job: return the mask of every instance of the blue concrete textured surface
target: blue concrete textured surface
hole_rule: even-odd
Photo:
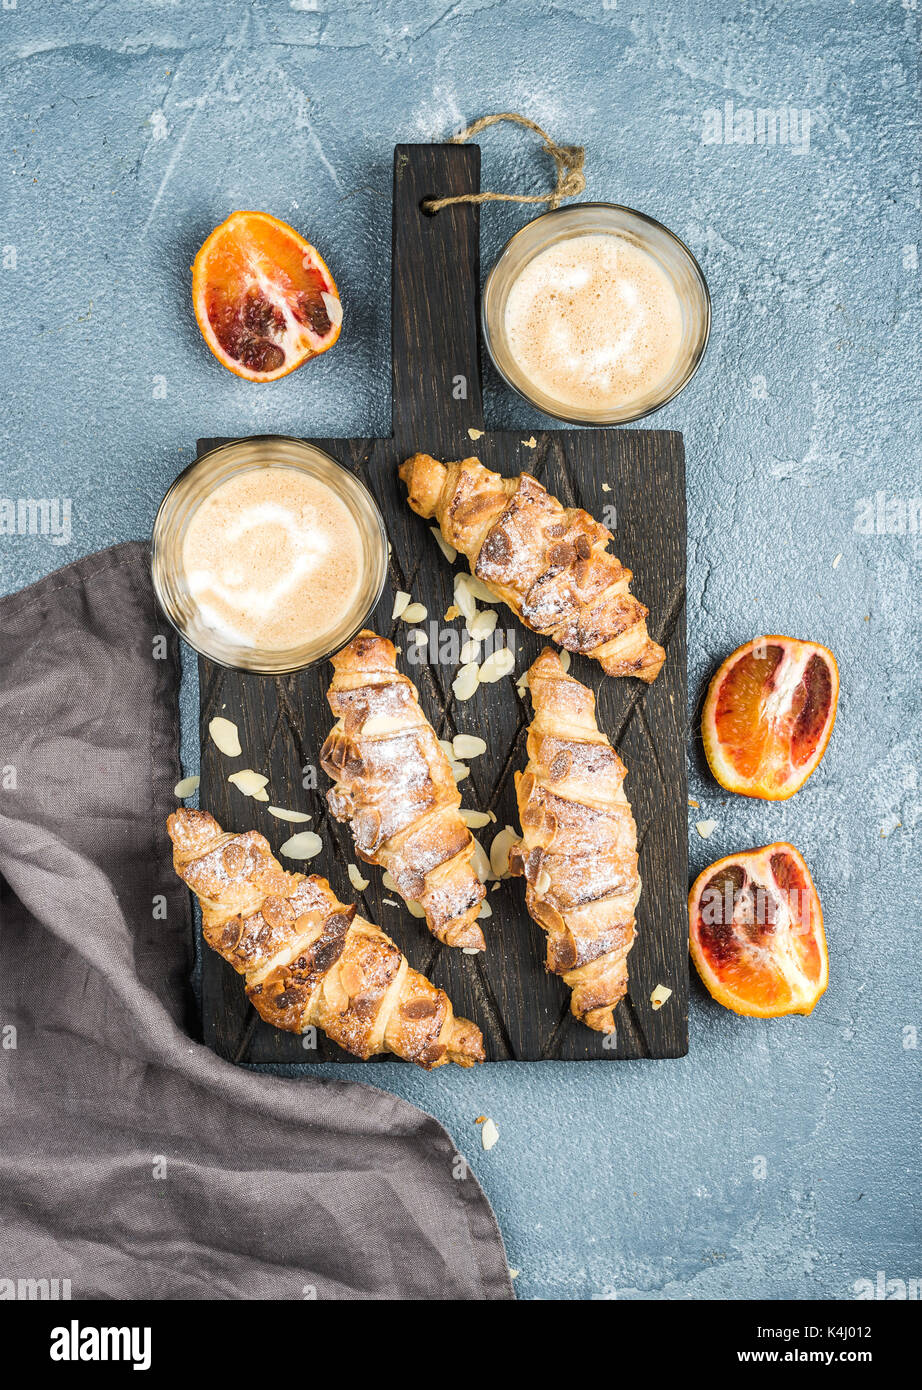
[[[71,537],[0,536],[0,589],[7,593],[74,558],[118,540],[148,533],[158,500],[201,436],[272,432],[357,436],[389,430],[389,257],[392,144],[441,139],[481,113],[515,108],[587,150],[588,196],[635,206],[672,226],[700,258],[715,299],[708,359],[690,389],[653,422],[684,431],[688,461],[690,701],[693,724],[707,678],[728,650],[760,632],[816,637],[836,650],[843,682],[837,729],[821,769],[791,802],[774,804],[729,797],[707,775],[697,739],[689,746],[692,870],[726,853],[784,837],[801,847],[824,899],[832,984],[812,1017],[761,1023],[725,1013],[693,982],[689,1057],[663,1063],[502,1065],[425,1076],[408,1067],[377,1066],[373,1080],[428,1109],[449,1127],[495,1205],[522,1298],[854,1298],[859,1279],[922,1277],[918,1206],[920,1099],[919,639],[920,457],[918,11],[896,0],[793,0],[784,6],[716,0],[532,3],[263,0],[259,3],[2,0],[2,190],[0,295],[6,343],[1,495],[72,499]],[[347,324],[335,351],[269,388],[237,381],[206,352],[191,313],[189,265],[206,233],[236,207],[263,208],[295,223],[327,256],[343,291]],[[549,172],[530,136],[504,128],[482,136],[484,187],[537,192]],[[545,422],[489,376],[488,420],[529,431]],[[484,265],[530,212],[499,205],[483,214]],[[195,692],[191,662],[183,699],[184,762],[196,769]],[[501,1140],[484,1154],[474,1118],[494,1117]],[[707,842],[694,826],[717,822]]]

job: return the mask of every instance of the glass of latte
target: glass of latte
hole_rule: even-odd
[[[662,407],[686,386],[703,358],[710,330],[710,299],[703,273],[688,248],[664,226],[636,211],[610,203],[575,204],[537,217],[509,240],[487,278],[482,306],[485,341],[492,360],[506,382],[547,414],[574,423],[605,425],[636,420]]]
[[[203,456],[176,479],[160,505],[153,530],[152,562],[155,591],[165,614],[193,649],[224,666],[266,674],[283,674],[323,660],[352,639],[380,598],[387,567],[387,541],[383,520],[369,492],[355,476],[314,445],[295,439],[265,435],[224,445]]]

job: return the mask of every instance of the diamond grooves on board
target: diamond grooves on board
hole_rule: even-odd
[[[638,910],[638,938],[629,961],[629,991],[617,1014],[617,1047],[603,1051],[601,1036],[583,1028],[570,1016],[568,986],[544,970],[545,936],[526,912],[521,882],[508,880],[487,895],[494,914],[483,922],[489,948],[484,956],[464,956],[441,946],[382,883],[380,869],[358,861],[349,827],[336,821],[326,804],[329,781],[317,766],[320,747],[333,722],[325,696],[330,676],[328,662],[290,677],[264,681],[201,662],[202,802],[230,829],[259,828],[277,851],[285,827],[225,782],[229,771],[248,765],[270,776],[271,802],[309,812],[325,852],[307,864],[285,862],[285,867],[328,876],[336,892],[395,939],[414,965],[447,990],[457,1011],[482,1027],[489,1059],[590,1059],[683,1055],[687,948],[684,758],[684,536],[680,511],[670,512],[671,498],[684,492],[680,438],[653,432],[617,432],[601,441],[588,432],[540,434],[531,450],[524,433],[491,433],[451,456],[474,451],[505,475],[526,468],[565,502],[602,516],[604,467],[619,511],[613,549],[636,573],[632,588],[650,608],[649,632],[668,649],[667,665],[654,685],[605,677],[595,663],[574,656],[570,671],[598,694],[599,722],[628,768],[627,790],[637,824],[643,890]],[[451,689],[454,665],[409,663],[407,635],[413,625],[390,619],[394,594],[400,588],[425,605],[438,630],[464,627],[443,617],[453,599],[453,573],[467,568],[462,558],[450,567],[428,532],[429,524],[411,513],[396,477],[399,448],[393,441],[316,440],[317,445],[353,468],[378,500],[391,542],[387,585],[367,624],[402,648],[400,667],[418,687],[422,707],[440,738],[479,733],[489,745],[460,786],[465,805],[494,812],[498,820],[477,834],[486,848],[504,824],[518,825],[513,776],[524,768],[531,699],[518,695],[515,684],[545,644],[498,602],[499,627],[515,634],[515,673],[458,704]],[[249,1062],[353,1061],[320,1037],[316,1053],[253,1017],[237,976],[214,953],[204,952],[202,997],[206,1040],[222,1055]],[[208,721],[218,713],[239,722],[244,756],[230,764],[207,739]],[[673,1019],[650,1009],[649,993],[660,981],[674,986]],[[347,871],[353,861],[370,884],[359,894],[350,883]],[[307,766],[315,768],[315,786],[302,786]]]

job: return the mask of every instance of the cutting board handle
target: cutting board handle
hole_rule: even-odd
[[[420,207],[425,198],[480,192],[480,148],[475,145],[397,145],[394,163],[392,288],[392,418],[394,439],[401,450],[447,453],[454,458],[469,428],[483,428],[480,356],[479,205],[459,204],[429,216]]]

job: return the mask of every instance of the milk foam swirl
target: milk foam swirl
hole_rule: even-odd
[[[600,410],[621,408],[643,398],[667,378],[677,362],[682,338],[682,309],[674,285],[652,255],[622,236],[606,233],[570,236],[551,246],[526,263],[509,290],[505,311],[505,331],[511,355],[522,373],[535,387],[563,406]]]

